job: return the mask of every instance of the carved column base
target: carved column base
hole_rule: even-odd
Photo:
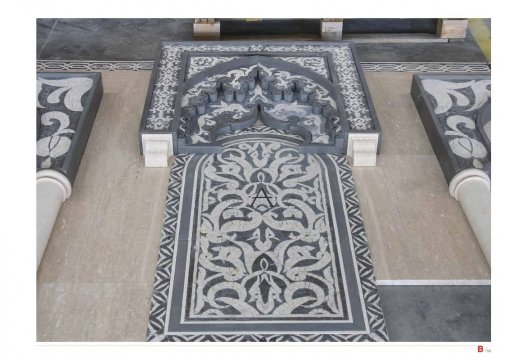
[[[142,139],[143,153],[145,161],[145,167],[168,167],[168,157],[173,155],[173,144],[171,134],[143,134]]]
[[[353,157],[353,166],[376,166],[376,158],[377,154],[378,142],[379,134],[355,134],[350,133],[349,136],[347,152],[347,155]]]
[[[52,230],[62,204],[71,195],[72,189],[71,184],[67,177],[61,173],[54,170],[42,170],[37,172],[37,245],[37,269],[39,266],[46,247],[52,232]]]
[[[491,205],[490,178],[483,171],[476,169],[467,169],[460,172],[454,176],[449,185],[450,195],[459,201],[476,237],[488,263],[491,265]]]

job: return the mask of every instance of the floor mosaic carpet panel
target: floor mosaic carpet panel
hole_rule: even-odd
[[[225,150],[219,154],[195,154],[176,157],[171,174],[147,336],[148,341],[383,341],[388,339],[373,275],[373,271],[350,169],[344,157],[321,154],[302,154],[298,148],[298,139],[265,128],[248,130],[222,139]]]

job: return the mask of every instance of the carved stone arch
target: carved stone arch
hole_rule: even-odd
[[[302,138],[300,147],[303,152],[342,154],[346,152],[346,140],[348,129],[343,105],[336,85],[323,76],[299,65],[264,55],[250,55],[216,65],[204,70],[188,79],[179,88],[175,118],[178,153],[214,153],[222,151],[221,136],[252,127],[259,121],[268,126]]]

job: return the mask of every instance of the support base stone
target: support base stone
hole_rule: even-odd
[[[142,141],[143,153],[145,161],[145,167],[168,167],[168,157],[173,155],[173,144],[171,134],[142,134]]]
[[[350,133],[348,141],[347,155],[353,157],[353,166],[376,166],[376,160],[378,144],[379,134],[354,134]]]

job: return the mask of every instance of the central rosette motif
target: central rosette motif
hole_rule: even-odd
[[[256,317],[265,316],[278,318],[306,316],[343,317],[344,311],[341,300],[342,288],[339,264],[334,249],[332,232],[321,165],[317,156],[298,153],[298,149],[267,140],[246,142],[225,149],[223,153],[208,158],[203,166],[200,197],[198,203],[198,230],[193,269],[194,282],[189,313],[190,317]]]

